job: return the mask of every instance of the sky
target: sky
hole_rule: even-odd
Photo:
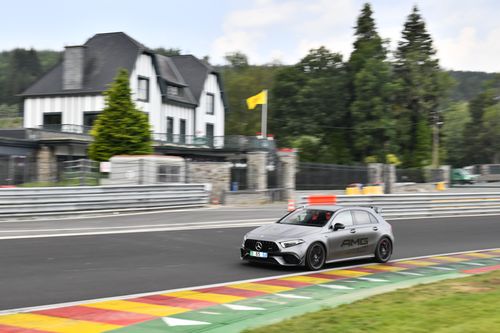
[[[0,18],[0,50],[8,50],[16,47],[61,50],[67,45],[80,45],[96,33],[122,31],[149,47],[179,48],[184,53],[189,53],[201,57],[208,55],[212,64],[223,64],[225,54],[239,50],[247,55],[251,64],[264,64],[278,61],[285,64],[293,64],[305,56],[310,49],[324,45],[333,52],[340,52],[347,60],[352,49],[354,27],[364,1],[352,0],[132,0],[89,0],[81,1],[43,0],[26,0],[22,1],[2,0]],[[500,19],[500,0],[375,0],[370,1],[380,36],[389,40],[391,50],[395,50],[405,21],[413,6],[418,6],[433,40],[441,66],[446,69],[494,72],[500,72]]]

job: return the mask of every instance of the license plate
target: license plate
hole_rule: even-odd
[[[250,256],[262,258],[266,258],[268,257],[268,253],[264,252],[250,251]]]

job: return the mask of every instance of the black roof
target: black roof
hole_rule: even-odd
[[[219,78],[218,73],[207,63],[191,55],[168,57],[157,54],[123,32],[96,34],[85,43],[85,63],[83,85],[81,89],[64,90],[62,86],[63,65],[62,60],[22,93],[20,96],[33,96],[102,93],[115,78],[118,69],[124,68],[132,72],[138,56],[143,53],[152,54],[164,100],[174,102],[195,105],[199,104],[200,96],[208,74],[213,73]],[[172,85],[183,89],[183,93],[179,96],[167,96],[166,85]]]
[[[99,92],[106,90],[108,85],[113,81],[119,68],[124,68],[131,72],[135,64],[138,54],[149,50],[147,48],[124,33],[118,32],[112,33],[96,34],[85,43],[85,62],[83,86],[81,89],[64,90],[62,86],[62,78],[63,64],[62,59],[58,64],[22,93],[20,96],[73,94]]]
[[[227,105],[223,88],[222,80],[219,73],[207,62],[199,59],[192,55],[181,55],[170,57],[173,62],[189,86],[194,98],[199,102],[204,86],[206,79],[209,74],[215,74],[218,81],[221,92],[223,101],[225,108]]]

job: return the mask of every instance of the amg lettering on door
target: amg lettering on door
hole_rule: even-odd
[[[341,247],[347,246],[348,247],[357,246],[361,246],[368,245],[368,238],[360,238],[356,239],[347,239],[342,242]]]

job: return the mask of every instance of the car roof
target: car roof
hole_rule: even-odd
[[[310,209],[327,210],[332,211],[336,211],[345,207],[338,205],[305,205],[304,208]]]
[[[302,207],[304,208],[311,209],[325,210],[332,211],[336,211],[344,208],[355,209],[364,209],[373,210],[372,207],[368,206],[351,206],[331,205],[306,205]]]

